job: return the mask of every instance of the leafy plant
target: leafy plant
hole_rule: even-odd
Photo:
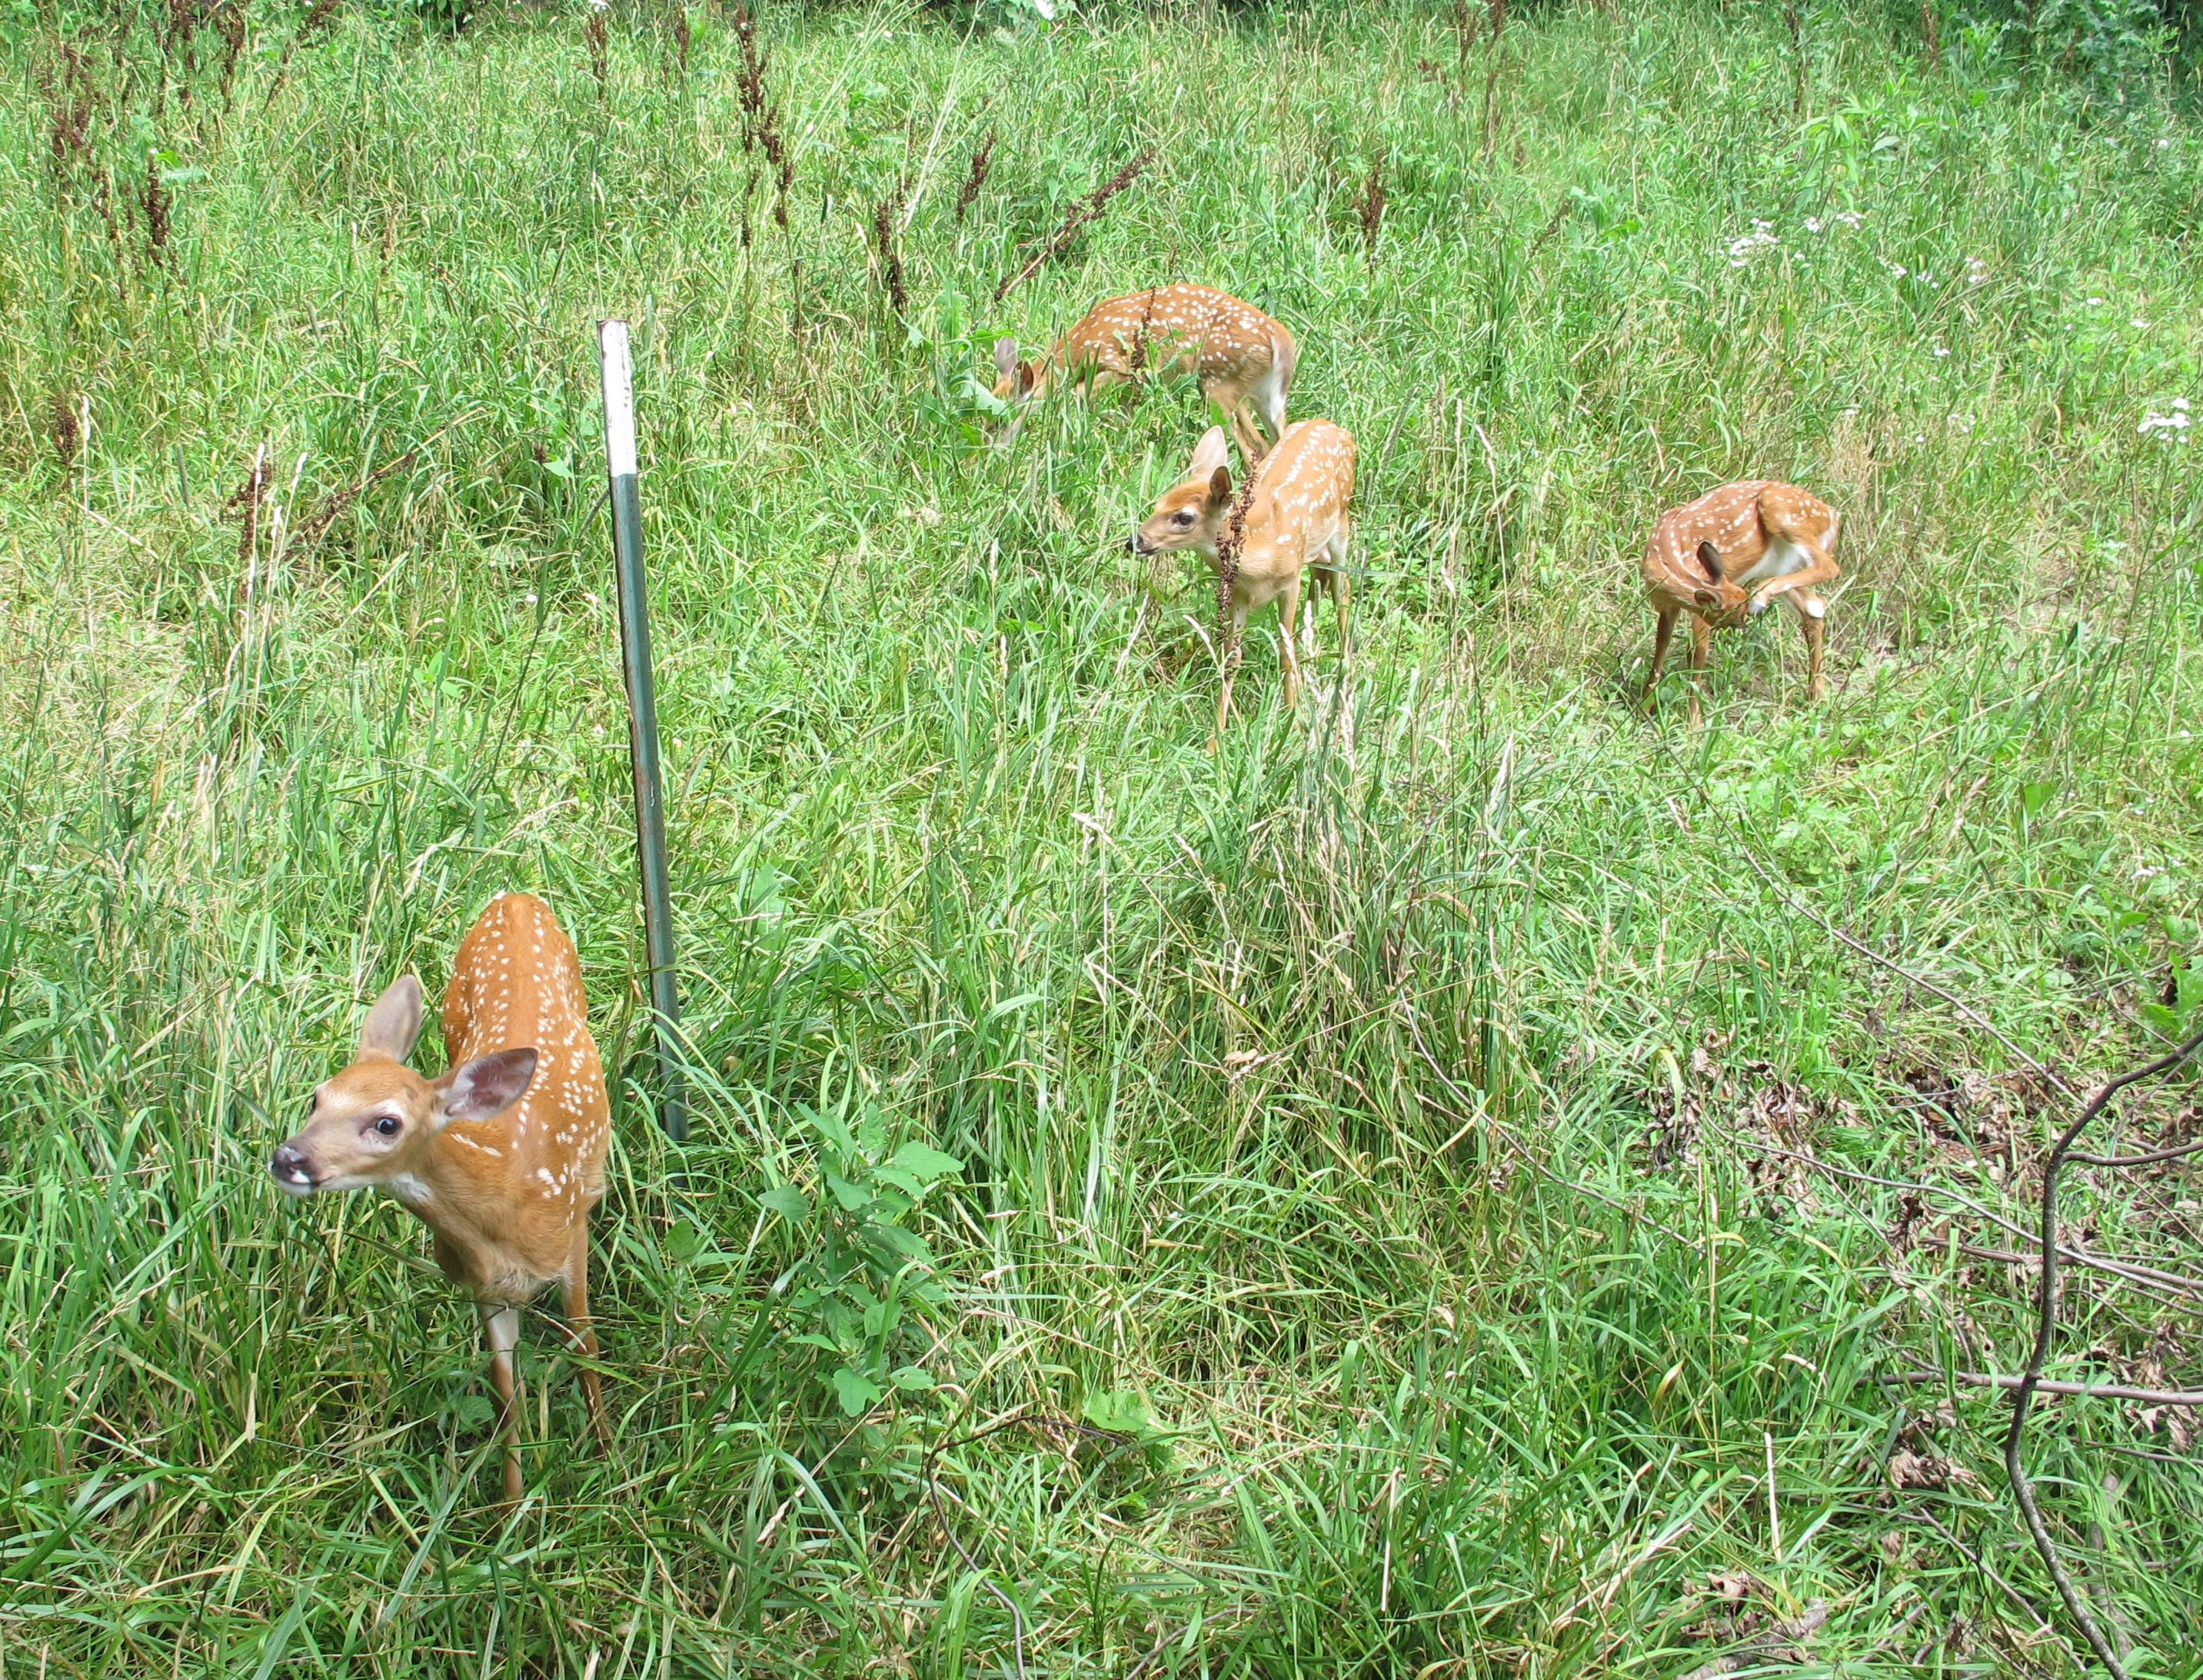
[[[1960,14],[1962,37],[1970,50],[1991,57],[2023,57],[2074,77],[2103,92],[2120,97],[2157,72],[2172,45],[2175,33],[2159,0],[2039,0],[2035,3],[1970,8]]]
[[[820,1350],[829,1383],[844,1414],[858,1417],[893,1391],[924,1392],[935,1385],[924,1363],[931,1343],[924,1330],[945,1295],[929,1245],[904,1223],[936,1186],[963,1171],[960,1159],[917,1141],[890,1147],[889,1119],[871,1099],[856,1097],[853,1076],[835,1111],[800,1104],[795,1112],[821,1145],[814,1184],[809,1191],[791,1182],[774,1186],[759,1197],[759,1205],[800,1234],[804,1252],[772,1283],[797,1343]]]

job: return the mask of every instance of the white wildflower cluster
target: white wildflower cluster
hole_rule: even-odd
[[[1743,268],[1760,257],[1781,250],[1773,220],[1754,217],[1751,221],[1751,231],[1729,241],[1726,249],[1730,267]],[[1823,236],[1835,225],[1856,229],[1866,220],[1863,213],[1844,209],[1828,215],[1809,215],[1802,217],[1800,225],[1806,234]],[[1810,267],[1801,249],[1793,252],[1800,268]]]
[[[2168,412],[2162,414],[2153,412],[2147,414],[2136,428],[2141,435],[2161,434],[2174,439],[2182,439],[2191,426],[2190,405],[2188,398],[2179,398],[2172,400]]]
[[[1989,269],[1985,262],[1976,255],[1964,257],[1965,277],[1968,284],[1972,286],[1978,286],[1986,283],[1989,277]]]
[[[1861,226],[1865,219],[1863,213],[1852,210],[1840,210],[1825,219],[1817,215],[1808,215],[1803,218],[1803,225],[1808,233],[1816,235],[1823,233],[1830,225],[1836,224],[1852,228]]]
[[[1770,221],[1754,218],[1751,233],[1731,241],[1728,247],[1730,267],[1741,268],[1759,256],[1777,248],[1779,244]]]

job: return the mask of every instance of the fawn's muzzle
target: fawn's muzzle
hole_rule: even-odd
[[[308,1158],[287,1143],[275,1150],[269,1166],[270,1173],[285,1189],[296,1193],[310,1191],[315,1188],[315,1181]]]
[[[1125,549],[1135,554],[1143,556],[1151,555],[1157,551],[1144,544],[1138,531],[1137,529],[1126,538]]]

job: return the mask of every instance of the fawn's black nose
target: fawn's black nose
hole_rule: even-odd
[[[270,1163],[270,1174],[286,1189],[300,1190],[313,1188],[314,1180],[307,1157],[286,1143],[275,1151]]]

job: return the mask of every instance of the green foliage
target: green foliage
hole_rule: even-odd
[[[929,1335],[946,1294],[926,1242],[904,1223],[936,1185],[963,1170],[957,1158],[914,1141],[889,1151],[889,1124],[882,1112],[845,1085],[836,1109],[828,1112],[802,1104],[794,1112],[824,1145],[812,1191],[786,1182],[765,1190],[759,1206],[798,1229],[806,1246],[771,1286],[785,1297],[788,1340],[822,1351],[830,1369],[828,1378],[844,1412],[855,1418],[895,1391],[920,1394],[935,1385],[923,1361],[939,1337]]]
[[[2036,4],[1961,5],[1958,18],[1968,48],[1990,57],[2040,62],[2097,94],[2123,99],[2142,90],[2162,68],[2175,44],[2176,32],[2160,0],[2039,0]]]

